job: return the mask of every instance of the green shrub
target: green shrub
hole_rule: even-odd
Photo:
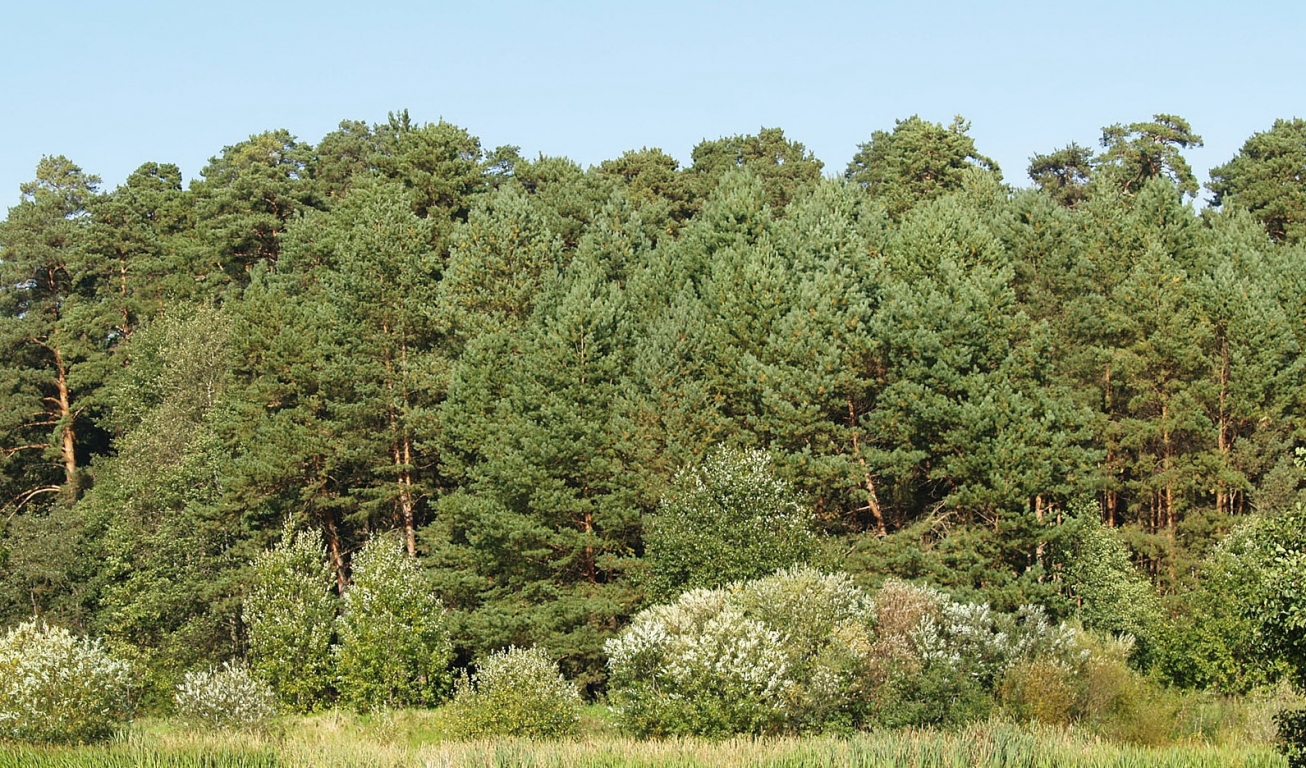
[[[371,539],[353,560],[353,581],[343,596],[343,610],[337,621],[338,690],[343,701],[361,712],[380,708],[431,705],[446,697],[451,679],[448,668],[453,652],[442,606],[424,584],[420,565],[404,553],[396,537],[382,536]]]
[[[330,644],[336,609],[333,578],[325,560],[321,535],[315,531],[295,533],[287,522],[279,542],[274,548],[259,555],[253,565],[253,585],[244,601],[243,617],[247,630],[252,670],[269,684],[281,702],[294,711],[307,712],[321,705],[327,700],[331,681]]]
[[[865,594],[844,575],[826,575],[809,568],[797,568],[718,590],[690,590],[671,605],[656,606],[640,613],[620,637],[609,642],[610,698],[625,729],[641,734],[690,734],[713,735],[819,730],[852,724],[854,702],[868,673],[865,661],[872,645],[872,606]]]
[[[555,738],[573,734],[577,730],[582,702],[576,688],[561,675],[557,666],[542,649],[511,647],[483,659],[471,679],[461,678],[452,706],[453,720],[460,735],[474,737],[502,735],[535,738]]]
[[[1275,718],[1278,733],[1276,745],[1288,760],[1290,768],[1306,768],[1306,709],[1287,709],[1278,713]]]
[[[634,733],[660,735],[836,731],[868,726],[950,726],[986,717],[993,704],[992,688],[1015,666],[1042,661],[1072,670],[1087,657],[1073,628],[1050,623],[1041,609],[1027,605],[1014,613],[999,613],[984,605],[954,603],[942,592],[889,579],[873,600],[845,575],[828,575],[803,566],[715,590],[690,590],[673,603],[641,611],[619,637],[608,642],[610,699],[623,726]],[[1016,678],[1042,667],[1012,674],[1011,691],[1029,687]],[[1063,690],[1061,709],[1069,711],[1077,693]]]
[[[252,675],[244,665],[229,660],[219,668],[188,672],[178,686],[174,698],[178,715],[192,727],[251,729],[263,726],[276,715],[276,696],[266,683]]]
[[[1131,562],[1128,547],[1116,532],[1101,524],[1096,503],[1078,505],[1068,526],[1065,579],[1070,595],[1079,606],[1078,613],[1084,627],[1118,635],[1129,635],[1135,638],[1135,653],[1147,659],[1155,649],[1162,624],[1162,613],[1159,597],[1151,584]]]
[[[1036,721],[1052,725],[1066,725],[1072,721],[1078,692],[1073,669],[1049,659],[1037,658],[1018,662],[1007,669],[998,685],[997,696],[1007,714],[1019,720]]]
[[[671,598],[688,589],[717,587],[735,581],[760,577],[782,568],[806,562],[814,553],[816,540],[811,530],[811,515],[803,509],[792,486],[772,473],[770,457],[764,452],[722,447],[706,458],[701,465],[678,473],[656,513],[645,523],[645,540],[650,590],[657,598]]]
[[[76,637],[66,630],[34,620],[11,629],[0,641],[0,740],[39,742],[86,742],[107,738],[131,719],[129,696],[130,672],[128,664],[111,656],[99,642]]]

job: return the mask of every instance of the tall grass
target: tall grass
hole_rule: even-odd
[[[846,739],[826,738],[787,739],[673,740],[530,743],[509,741],[436,744],[421,751],[422,765],[444,768],[653,768],[741,768],[759,766],[770,768],[1131,768],[1279,768],[1288,764],[1268,747],[1197,745],[1156,748],[1111,744],[1063,731],[1033,730],[1007,725],[984,725],[957,732],[901,731],[862,735]]]
[[[572,741],[536,742],[521,740],[463,741],[446,740],[414,745],[410,737],[417,731],[434,737],[442,726],[424,714],[399,713],[366,720],[335,714],[293,720],[281,734],[253,735],[187,733],[161,726],[139,730],[113,744],[90,747],[25,747],[0,745],[0,768],[113,768],[135,766],[153,768],[667,768],[1083,768],[1286,768],[1288,762],[1263,743],[1186,743],[1157,747],[1111,743],[1079,731],[991,722],[952,732],[909,730],[861,734],[847,738],[825,737],[771,739],[741,738],[717,741],[699,739],[641,740],[606,737]]]

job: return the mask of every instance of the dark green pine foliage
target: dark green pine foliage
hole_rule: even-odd
[[[405,110],[390,116],[387,122],[374,128],[378,149],[369,163],[379,175],[400,181],[409,191],[413,202],[413,211],[417,216],[438,222],[442,236],[452,222],[466,220],[479,195],[487,190],[494,165],[493,159],[486,157],[479,140],[464,129],[444,121],[433,124],[416,125]]]
[[[1028,176],[1037,186],[1060,204],[1069,207],[1075,206],[1087,196],[1087,187],[1092,178],[1094,153],[1089,149],[1074,143],[1046,155],[1037,154],[1032,157],[1027,170]]]
[[[633,340],[617,256],[639,258],[638,224],[604,211],[599,226],[580,244],[577,256],[566,269],[536,273],[527,261],[528,277],[542,284],[530,316],[473,338],[455,369],[444,412],[443,441],[460,490],[442,499],[436,522],[425,532],[438,589],[454,607],[455,635],[465,654],[480,655],[508,645],[544,645],[579,682],[596,685],[603,677],[602,643],[634,609],[637,597],[622,576],[632,564],[638,542],[637,470],[625,453],[630,432],[616,407]]]
[[[761,181],[748,171],[726,174],[698,216],[675,243],[658,248],[651,256],[647,267],[631,275],[630,300],[640,325],[626,397],[640,463],[653,481],[665,481],[681,468],[696,463],[717,443],[728,442],[751,443],[748,420],[759,411],[761,393],[757,355],[781,309],[786,277],[783,263],[771,242],[773,219]],[[656,503],[663,489],[651,487],[649,501]]]
[[[111,321],[107,325],[96,300],[99,276],[88,271],[87,231],[91,220],[86,212],[97,192],[98,178],[87,174],[64,157],[45,157],[38,166],[36,179],[22,186],[22,201],[11,210],[0,232],[0,343],[5,363],[0,405],[0,442],[5,470],[5,507],[17,511],[42,496],[59,491],[69,505],[79,496],[80,470],[86,462],[85,434],[90,427],[83,399],[92,393],[102,377],[104,360],[117,338]]]
[[[1068,393],[1054,386],[1050,327],[1027,316],[1017,304],[1009,266],[1003,265],[999,241],[976,213],[954,197],[912,211],[889,246],[890,265],[901,265],[885,285],[873,326],[885,363],[883,391],[867,421],[881,448],[877,461],[893,486],[897,505],[912,513],[940,502],[996,526],[1006,513],[1036,508],[1039,499],[1064,499],[1072,490],[1087,458],[1081,452],[1086,414],[1071,405]]]
[[[487,195],[475,208],[464,225],[454,231],[448,262],[437,295],[441,316],[449,324],[455,343],[462,345],[486,333],[520,327],[531,314],[536,298],[545,280],[563,266],[566,258],[562,241],[548,228],[548,214],[538,209],[519,187],[508,185]]]
[[[94,199],[92,206],[88,248],[96,260],[94,271],[102,275],[99,292],[105,310],[113,318],[115,332],[125,339],[135,330],[180,303],[202,298],[196,278],[198,265],[191,262],[195,221],[194,196],[183,190],[181,171],[173,164],[146,163],[131,174],[122,186]]]
[[[98,532],[75,503],[89,483],[86,471],[92,455],[106,451],[105,435],[95,422],[99,411],[95,399],[122,333],[100,299],[106,276],[89,243],[90,209],[97,194],[98,179],[63,157],[46,157],[38,164],[35,180],[22,186],[22,198],[0,227],[0,428],[0,608],[0,615],[10,621],[41,612],[70,624],[84,624],[94,603],[89,584],[95,561],[89,553]]]
[[[366,179],[377,173],[377,164],[384,151],[381,139],[370,125],[362,121],[344,120],[338,125],[337,129],[325,135],[315,147],[307,164],[309,173],[329,205],[345,196],[356,181]]]
[[[330,394],[323,379],[331,349],[331,334],[338,324],[336,309],[312,296],[314,285],[298,272],[276,276],[261,268],[254,271],[250,284],[229,308],[232,323],[233,377],[227,407],[213,428],[225,454],[222,503],[241,510],[252,519],[258,519],[269,536],[275,535],[283,520],[292,519],[296,526],[320,530],[340,586],[346,582],[348,551],[360,543],[351,534],[343,518],[355,508],[343,470],[339,474],[343,435],[335,428],[327,408]]]
[[[1253,510],[1289,507],[1293,499],[1287,487],[1296,485],[1291,446],[1302,425],[1303,405],[1296,382],[1303,376],[1301,355],[1303,328],[1292,317],[1301,297],[1276,267],[1283,262],[1278,250],[1267,243],[1250,215],[1237,213],[1209,218],[1210,227],[1204,230],[1209,265],[1197,289],[1197,307],[1211,327],[1211,343],[1207,348],[1210,395],[1206,400],[1206,413],[1214,428],[1218,473],[1211,497],[1204,500],[1202,515],[1190,516],[1187,528],[1199,555],[1201,542],[1229,531],[1233,517]]]
[[[1207,187],[1213,192],[1212,205],[1223,208],[1232,207],[1245,208],[1262,222],[1267,233],[1277,242],[1299,242],[1306,233],[1306,120],[1295,118],[1290,120],[1277,120],[1269,130],[1255,134],[1247,140],[1236,156],[1227,163],[1211,170],[1211,181]]]
[[[1181,200],[1174,180],[1154,178],[1132,196],[1104,186],[1085,206],[1089,251],[1098,290],[1081,298],[1067,326],[1073,357],[1065,368],[1080,388],[1081,400],[1097,412],[1095,442],[1107,451],[1100,478],[1105,519],[1111,525],[1129,525],[1132,544],[1156,577],[1173,586],[1192,556],[1184,539],[1208,540],[1213,531],[1228,527],[1220,518],[1239,505],[1246,487],[1239,463],[1261,476],[1269,470],[1252,466],[1283,450],[1263,447],[1252,452],[1263,457],[1253,462],[1234,455],[1234,445],[1240,438],[1236,412],[1250,410],[1268,415],[1275,407],[1241,380],[1249,360],[1239,337],[1247,338],[1246,313],[1258,314],[1266,321],[1263,354],[1256,376],[1272,379],[1291,337],[1275,331],[1274,308],[1240,273],[1239,261],[1254,267],[1256,242],[1229,243],[1230,232],[1212,238]],[[1262,436],[1274,443],[1272,428]]]
[[[308,175],[312,147],[298,141],[284,129],[255,135],[244,141],[227,147],[200,172],[204,179],[192,184],[197,218],[194,264],[195,278],[209,296],[221,296],[230,286],[243,287],[257,263],[275,264],[281,250],[281,241],[291,219],[299,211],[322,206],[317,188]]]
[[[976,170],[1001,178],[1000,170],[994,161],[978,153],[973,140],[967,135],[970,125],[959,115],[947,127],[913,116],[896,122],[892,132],[875,131],[869,142],[861,144],[845,172],[846,178],[860,185],[885,206],[891,216],[897,218],[916,205],[960,189],[967,174]]]
[[[988,219],[995,205],[982,185],[976,190],[943,198],[910,212],[886,247],[888,269],[871,329],[881,363],[875,405],[861,420],[872,443],[867,453],[869,467],[880,481],[880,501],[892,528],[901,529],[880,544],[867,541],[855,546],[853,569],[925,578],[1010,606],[1054,599],[1047,577],[1045,551],[1054,535],[1055,509],[1084,486],[1095,458],[1089,444],[1088,413],[1075,405],[1067,388],[1057,383],[1052,329],[1047,322],[1029,317],[1019,305],[1004,251]]]
[[[416,530],[424,521],[427,502],[434,492],[435,458],[427,444],[434,438],[435,408],[446,386],[449,367],[436,314],[436,291],[442,267],[434,223],[414,215],[411,194],[397,183],[377,180],[358,181],[330,213],[306,216],[293,229],[282,268],[289,282],[305,286],[296,296],[310,318],[329,320],[329,325],[315,329],[324,348],[316,361],[322,367],[310,375],[321,384],[321,428],[338,439],[321,481],[340,484],[348,495],[343,511],[352,529],[373,531],[400,530],[408,556],[416,556]]]
[[[829,180],[790,206],[787,217],[777,224],[774,241],[785,271],[780,283],[784,308],[764,329],[757,353],[760,362],[756,372],[761,395],[754,431],[775,458],[778,470],[810,501],[822,526],[830,530],[887,532],[880,480],[868,461],[875,441],[862,421],[874,407],[884,365],[870,328],[885,274],[882,249],[886,223],[883,213],[852,185]]]
[[[758,178],[763,187],[766,202],[776,214],[782,212],[789,202],[803,194],[821,179],[822,164],[802,143],[787,139],[780,128],[762,128],[757,135],[741,135],[702,142],[692,150],[692,174],[696,178],[702,197],[710,194],[723,175],[733,170],[747,169]]]
[[[560,238],[567,249],[574,250],[590,226],[594,217],[607,202],[612,193],[614,185],[610,179],[598,173],[585,171],[576,163],[565,158],[540,156],[536,161],[518,161],[513,164],[512,177],[531,197],[535,208],[546,216],[546,226]]]
[[[1183,117],[1167,114],[1155,114],[1152,121],[1131,123],[1127,125],[1116,124],[1103,128],[1101,140],[1103,151],[1096,161],[1098,169],[1106,176],[1106,180],[1129,194],[1138,193],[1149,180],[1158,177],[1167,179],[1184,195],[1195,197],[1199,189],[1196,177],[1182,154],[1182,149],[1203,147],[1202,138],[1193,132],[1189,123]]]
[[[594,170],[599,174],[615,180],[623,189],[627,197],[639,207],[642,220],[661,233],[673,236],[696,212],[701,201],[695,190],[694,178],[679,166],[679,162],[659,148],[626,151],[618,158],[601,162]]]

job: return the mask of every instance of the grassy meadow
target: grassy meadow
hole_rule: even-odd
[[[190,730],[172,720],[143,719],[110,743],[91,746],[40,747],[0,744],[0,768],[281,768],[458,768],[606,768],[610,767],[741,768],[747,766],[847,768],[897,767],[942,768],[1128,768],[1147,766],[1183,768],[1286,768],[1288,762],[1273,749],[1272,701],[1261,699],[1230,700],[1195,698],[1179,705],[1161,702],[1155,718],[1141,722],[1132,732],[1108,736],[1083,729],[1013,724],[996,720],[952,731],[905,730],[800,738],[666,739],[635,740],[619,735],[603,707],[591,706],[585,712],[582,737],[574,740],[537,742],[513,739],[462,741],[451,733],[442,710],[408,710],[360,716],[334,711],[306,717],[285,717],[263,732],[210,732]]]

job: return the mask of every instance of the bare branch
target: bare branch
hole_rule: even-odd
[[[36,488],[19,495],[10,503],[15,505],[12,511],[6,517],[6,524],[33,498],[41,494],[61,491],[61,486],[46,486]]]

